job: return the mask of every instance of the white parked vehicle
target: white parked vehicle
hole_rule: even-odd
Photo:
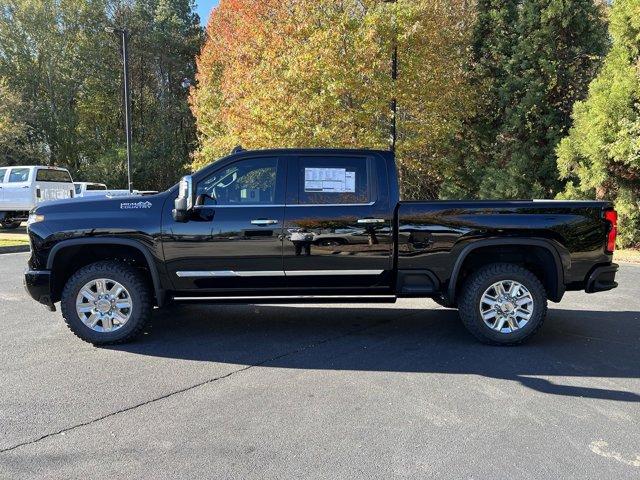
[[[0,167],[0,226],[10,229],[19,227],[20,223],[27,220],[30,210],[40,203],[46,201],[74,198],[74,185],[69,171],[63,168],[42,166],[13,166],[11,167]]]
[[[95,197],[101,196],[108,197],[113,197],[139,195],[146,195],[158,193],[157,191],[147,191],[133,190],[131,193],[129,190],[121,189],[108,189],[106,185],[102,183],[88,182],[74,182],[75,188],[75,198],[90,197],[88,196]]]
[[[74,182],[75,190],[75,197],[102,196],[106,196],[109,192],[107,188],[106,184],[101,183],[87,182]]]

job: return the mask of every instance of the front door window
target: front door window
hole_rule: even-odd
[[[236,206],[263,205],[274,205],[276,196],[277,158],[257,158],[237,162],[220,171],[213,173],[198,184],[197,189],[197,204],[204,205]]]

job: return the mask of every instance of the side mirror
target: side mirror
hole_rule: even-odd
[[[187,222],[189,219],[190,213],[193,207],[193,181],[191,176],[187,175],[182,178],[179,185],[179,193],[174,202],[174,208],[172,212],[174,220],[178,222]]]

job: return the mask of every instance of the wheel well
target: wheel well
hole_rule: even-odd
[[[483,266],[494,263],[510,263],[519,265],[529,270],[537,276],[544,286],[550,300],[559,301],[562,296],[560,285],[561,281],[558,274],[558,269],[554,255],[547,248],[537,245],[493,245],[478,248],[473,250],[465,257],[455,280],[455,294],[459,293],[463,283],[470,274]]]
[[[153,291],[153,279],[148,262],[143,252],[133,246],[113,244],[90,244],[67,246],[56,253],[51,267],[51,293],[53,302],[59,301],[64,287],[68,280],[76,271],[85,266],[102,260],[114,260],[123,262],[133,266],[140,271]]]

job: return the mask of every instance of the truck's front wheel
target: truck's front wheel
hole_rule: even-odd
[[[527,340],[541,328],[547,313],[547,297],[544,287],[538,278],[530,271],[517,265],[505,263],[497,263],[482,267],[467,278],[463,286],[458,302],[460,318],[468,330],[482,342],[499,345],[512,345],[521,343]]]
[[[151,296],[148,284],[138,270],[127,264],[116,261],[101,261],[81,268],[68,280],[62,293],[61,302],[62,315],[71,331],[80,338],[95,345],[121,343],[130,340],[141,332],[152,311]]]

